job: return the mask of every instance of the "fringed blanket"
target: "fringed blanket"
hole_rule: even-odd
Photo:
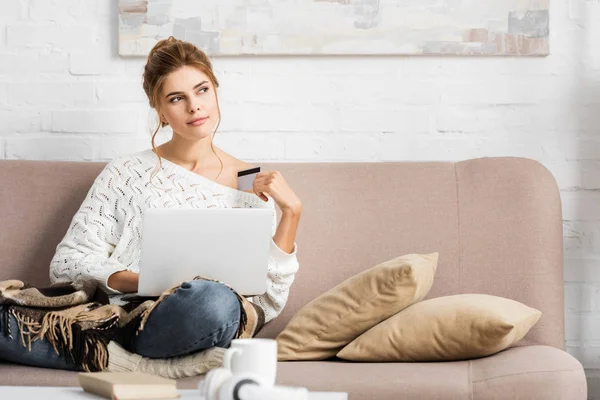
[[[175,292],[179,286],[169,289],[156,299],[129,303],[123,306],[110,304],[108,296],[98,288],[94,281],[83,281],[59,283],[43,288],[36,288],[18,280],[0,281],[0,335],[19,335],[23,345],[31,349],[31,343],[43,339],[49,342],[57,353],[61,350],[68,359],[86,371],[91,372],[105,370],[108,364],[108,343],[118,337],[122,343],[131,343],[139,331],[144,330],[144,325],[153,309],[166,297]],[[264,324],[264,315],[262,310],[234,291],[240,302],[240,323],[235,338],[254,337]],[[11,332],[9,320],[9,315],[13,315],[18,323],[18,332]],[[193,279],[206,279],[197,276]]]

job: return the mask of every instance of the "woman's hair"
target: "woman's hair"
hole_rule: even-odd
[[[219,84],[217,79],[213,71],[212,64],[207,55],[193,44],[185,41],[179,40],[172,36],[168,37],[170,38],[159,40],[149,53],[143,74],[143,88],[149,100],[150,106],[156,110],[159,115],[158,123],[152,137],[152,146],[159,158],[159,168],[162,167],[162,162],[155,145],[155,137],[161,127],[165,127],[169,123],[164,123],[160,117],[160,99],[162,88],[167,77],[171,73],[185,66],[191,66],[196,68],[203,72],[209,79],[213,85],[217,103],[217,109],[219,116],[217,123],[214,130],[215,134],[220,124],[220,112],[217,91]],[[217,154],[214,148],[211,137],[211,148],[220,161],[221,167],[218,177],[223,169],[223,162]],[[155,170],[150,179],[150,182],[157,171]]]

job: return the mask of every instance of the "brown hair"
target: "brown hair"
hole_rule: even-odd
[[[159,105],[160,105],[159,99],[163,84],[169,74],[185,66],[191,66],[198,69],[208,76],[215,89],[215,94],[217,101],[217,107],[219,118],[215,130],[215,134],[220,124],[221,114],[218,101],[217,89],[219,85],[218,81],[213,71],[212,64],[210,60],[206,54],[191,43],[179,40],[172,36],[168,37],[170,38],[159,40],[149,53],[143,74],[143,88],[149,100],[149,105],[160,113]],[[155,137],[161,127],[164,127],[169,124],[162,122],[159,115],[158,123],[152,135],[152,146],[159,158],[159,168],[162,167],[162,163],[161,158],[155,145]],[[211,137],[211,148],[219,160],[221,168],[217,177],[220,175],[223,169],[223,162],[217,154],[214,148]],[[157,173],[156,168],[150,179]]]

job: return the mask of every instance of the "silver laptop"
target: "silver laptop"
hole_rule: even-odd
[[[266,287],[270,241],[272,237],[272,210],[265,208],[190,209],[184,208],[150,208],[145,211],[143,225],[139,271],[139,283],[137,296],[159,296],[162,292],[183,282],[191,280],[198,275],[217,280],[227,284],[240,294],[246,296],[261,295],[266,292]]]

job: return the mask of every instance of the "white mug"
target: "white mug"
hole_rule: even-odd
[[[261,384],[267,386],[273,386],[276,380],[277,358],[277,341],[273,339],[252,338],[250,339],[233,339],[230,346],[225,352],[223,362],[223,367],[231,371],[232,374],[250,373],[261,378],[262,382]]]

